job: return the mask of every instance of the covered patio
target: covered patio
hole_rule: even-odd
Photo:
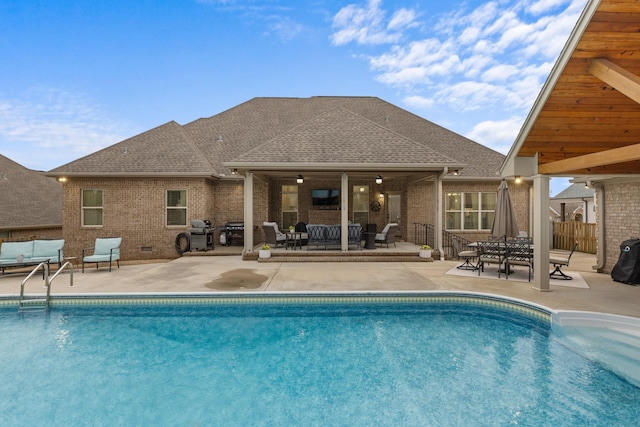
[[[607,256],[611,259],[615,253],[615,244],[609,242],[610,249],[606,251],[604,183],[638,182],[640,175],[640,60],[638,53],[640,42],[640,11],[635,0],[590,0],[573,31],[500,170],[501,177],[531,177],[534,184],[534,239],[536,246],[534,261],[535,265],[549,265],[549,181],[551,177],[573,177],[575,182],[582,182],[596,189],[598,204],[598,258],[593,268],[599,271],[603,268]],[[550,291],[549,276],[545,274],[534,274],[534,288],[541,291]],[[628,200],[620,200],[621,203],[633,203]]]

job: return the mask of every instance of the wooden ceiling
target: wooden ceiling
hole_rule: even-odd
[[[586,25],[583,33],[571,35],[579,38],[565,65],[544,100],[538,99],[539,114],[527,118],[533,121],[527,134],[515,143],[520,145],[517,157],[531,157],[538,154],[538,173],[559,176],[618,174],[640,174],[640,76],[640,0],[602,0]]]

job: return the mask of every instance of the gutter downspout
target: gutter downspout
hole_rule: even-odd
[[[605,211],[604,194],[605,192],[603,183],[595,183],[594,186],[596,190],[596,201],[598,205],[597,208],[598,213],[596,218],[597,222],[597,264],[592,266],[593,269],[599,272],[604,266],[606,261],[605,230]]]
[[[434,245],[439,251],[441,261],[445,261],[445,252],[442,244],[443,222],[443,205],[442,201],[443,187],[442,180],[448,173],[448,167],[445,166],[441,174],[436,176],[435,189],[436,211],[435,226]]]

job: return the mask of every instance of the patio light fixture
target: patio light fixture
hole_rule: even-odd
[[[520,175],[516,175],[515,178],[515,182],[516,184],[520,184],[522,181],[522,180]]]
[[[302,175],[298,175],[296,181],[298,184],[302,184],[304,181],[304,177]]]
[[[382,176],[378,175],[375,180],[376,184],[382,184],[383,181]]]

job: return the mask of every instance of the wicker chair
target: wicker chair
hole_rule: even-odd
[[[273,222],[264,222],[262,227],[265,237],[265,243],[272,246],[276,249],[279,243],[284,246],[286,243],[286,235],[279,231],[277,223]]]
[[[389,248],[389,243],[393,243],[395,248],[396,245],[395,240],[396,235],[399,231],[399,227],[397,223],[388,223],[384,228],[381,233],[377,233],[375,239],[376,244],[386,244]]]

